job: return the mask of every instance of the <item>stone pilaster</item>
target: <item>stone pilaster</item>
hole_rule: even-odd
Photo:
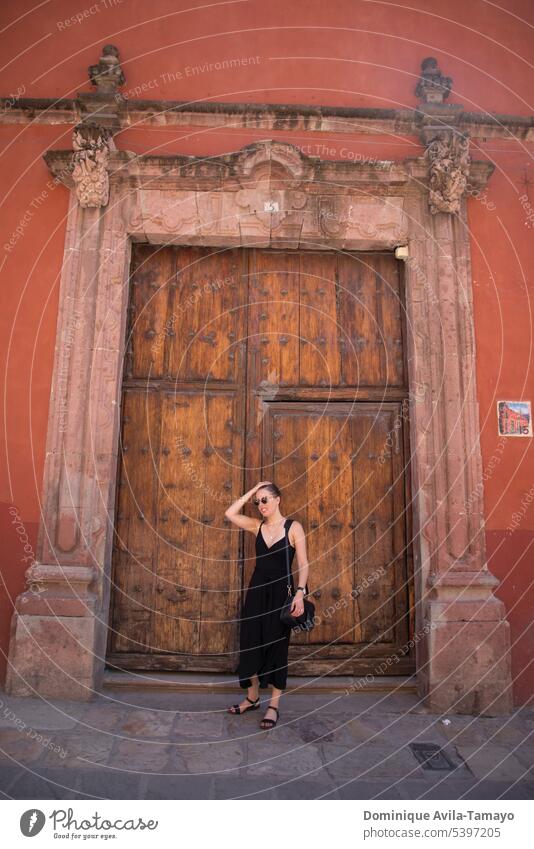
[[[102,678],[105,657],[119,416],[119,404],[128,288],[127,284],[129,247],[120,216],[120,205],[112,200],[106,210],[80,207],[74,190],[71,195],[60,292],[57,337],[43,485],[42,512],[35,563],[26,573],[27,590],[18,598],[12,624],[7,691],[16,695],[39,695],[89,699]]]
[[[499,582],[487,569],[484,531],[475,354],[469,243],[464,200],[459,217],[444,213],[428,215],[424,196],[411,201],[409,212],[412,222],[406,277],[411,382],[420,389],[418,402],[411,405],[411,432],[414,448],[414,489],[417,501],[418,563],[418,628],[429,634],[425,645],[421,647],[418,669],[419,688],[429,708],[435,712],[500,714],[511,710],[510,636],[503,605],[493,593]]]

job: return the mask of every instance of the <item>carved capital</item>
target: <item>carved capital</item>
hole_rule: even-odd
[[[115,147],[110,130],[102,127],[79,124],[73,132],[72,178],[74,182],[80,206],[85,207],[102,207],[107,205],[109,197],[109,154]]]
[[[429,204],[431,213],[435,214],[440,212],[451,213],[459,212],[461,200],[466,188],[470,168],[469,141],[468,135],[455,132],[445,132],[437,135],[429,142],[425,155],[429,168]]]
[[[449,96],[452,84],[452,78],[443,75],[438,66],[437,60],[433,57],[426,57],[421,64],[421,76],[415,90],[415,94],[422,103],[435,103],[442,104]]]

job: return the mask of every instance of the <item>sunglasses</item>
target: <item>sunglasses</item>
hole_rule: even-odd
[[[253,504],[257,507],[260,503],[265,504],[266,504],[270,498],[274,498],[274,496],[264,496],[259,499],[255,498],[254,500],[253,498]]]

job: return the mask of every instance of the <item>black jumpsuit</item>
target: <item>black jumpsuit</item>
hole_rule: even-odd
[[[287,584],[286,551],[285,536],[275,542],[271,547],[267,546],[261,531],[262,520],[256,538],[256,563],[242,609],[239,662],[236,670],[241,688],[251,687],[251,676],[257,673],[261,689],[271,685],[281,690],[286,687],[287,675],[288,652],[291,628],[283,625],[280,619],[280,611],[288,597]],[[290,575],[295,548],[289,543],[289,555]],[[283,525],[288,530],[294,520],[288,518]],[[294,595],[294,583],[291,575],[291,588]]]

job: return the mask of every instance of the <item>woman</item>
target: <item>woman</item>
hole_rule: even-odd
[[[291,587],[294,598],[290,612],[297,617],[304,612],[304,598],[309,569],[306,552],[305,535],[302,525],[298,521],[282,517],[279,507],[281,492],[273,482],[260,482],[230,506],[224,515],[238,526],[255,534],[256,563],[247,592],[242,612],[239,661],[237,672],[241,688],[247,689],[247,697],[240,703],[228,708],[229,713],[239,714],[259,708],[259,687],[272,687],[271,699],[260,725],[263,729],[274,728],[279,718],[279,700],[287,681],[288,648],[291,630],[280,621],[281,609],[287,599],[287,579],[285,530],[288,529],[290,574],[293,557],[296,550],[299,568],[299,578],[296,594],[291,574]],[[256,494],[253,502],[259,509],[261,519],[247,517],[239,512],[247,501]]]

